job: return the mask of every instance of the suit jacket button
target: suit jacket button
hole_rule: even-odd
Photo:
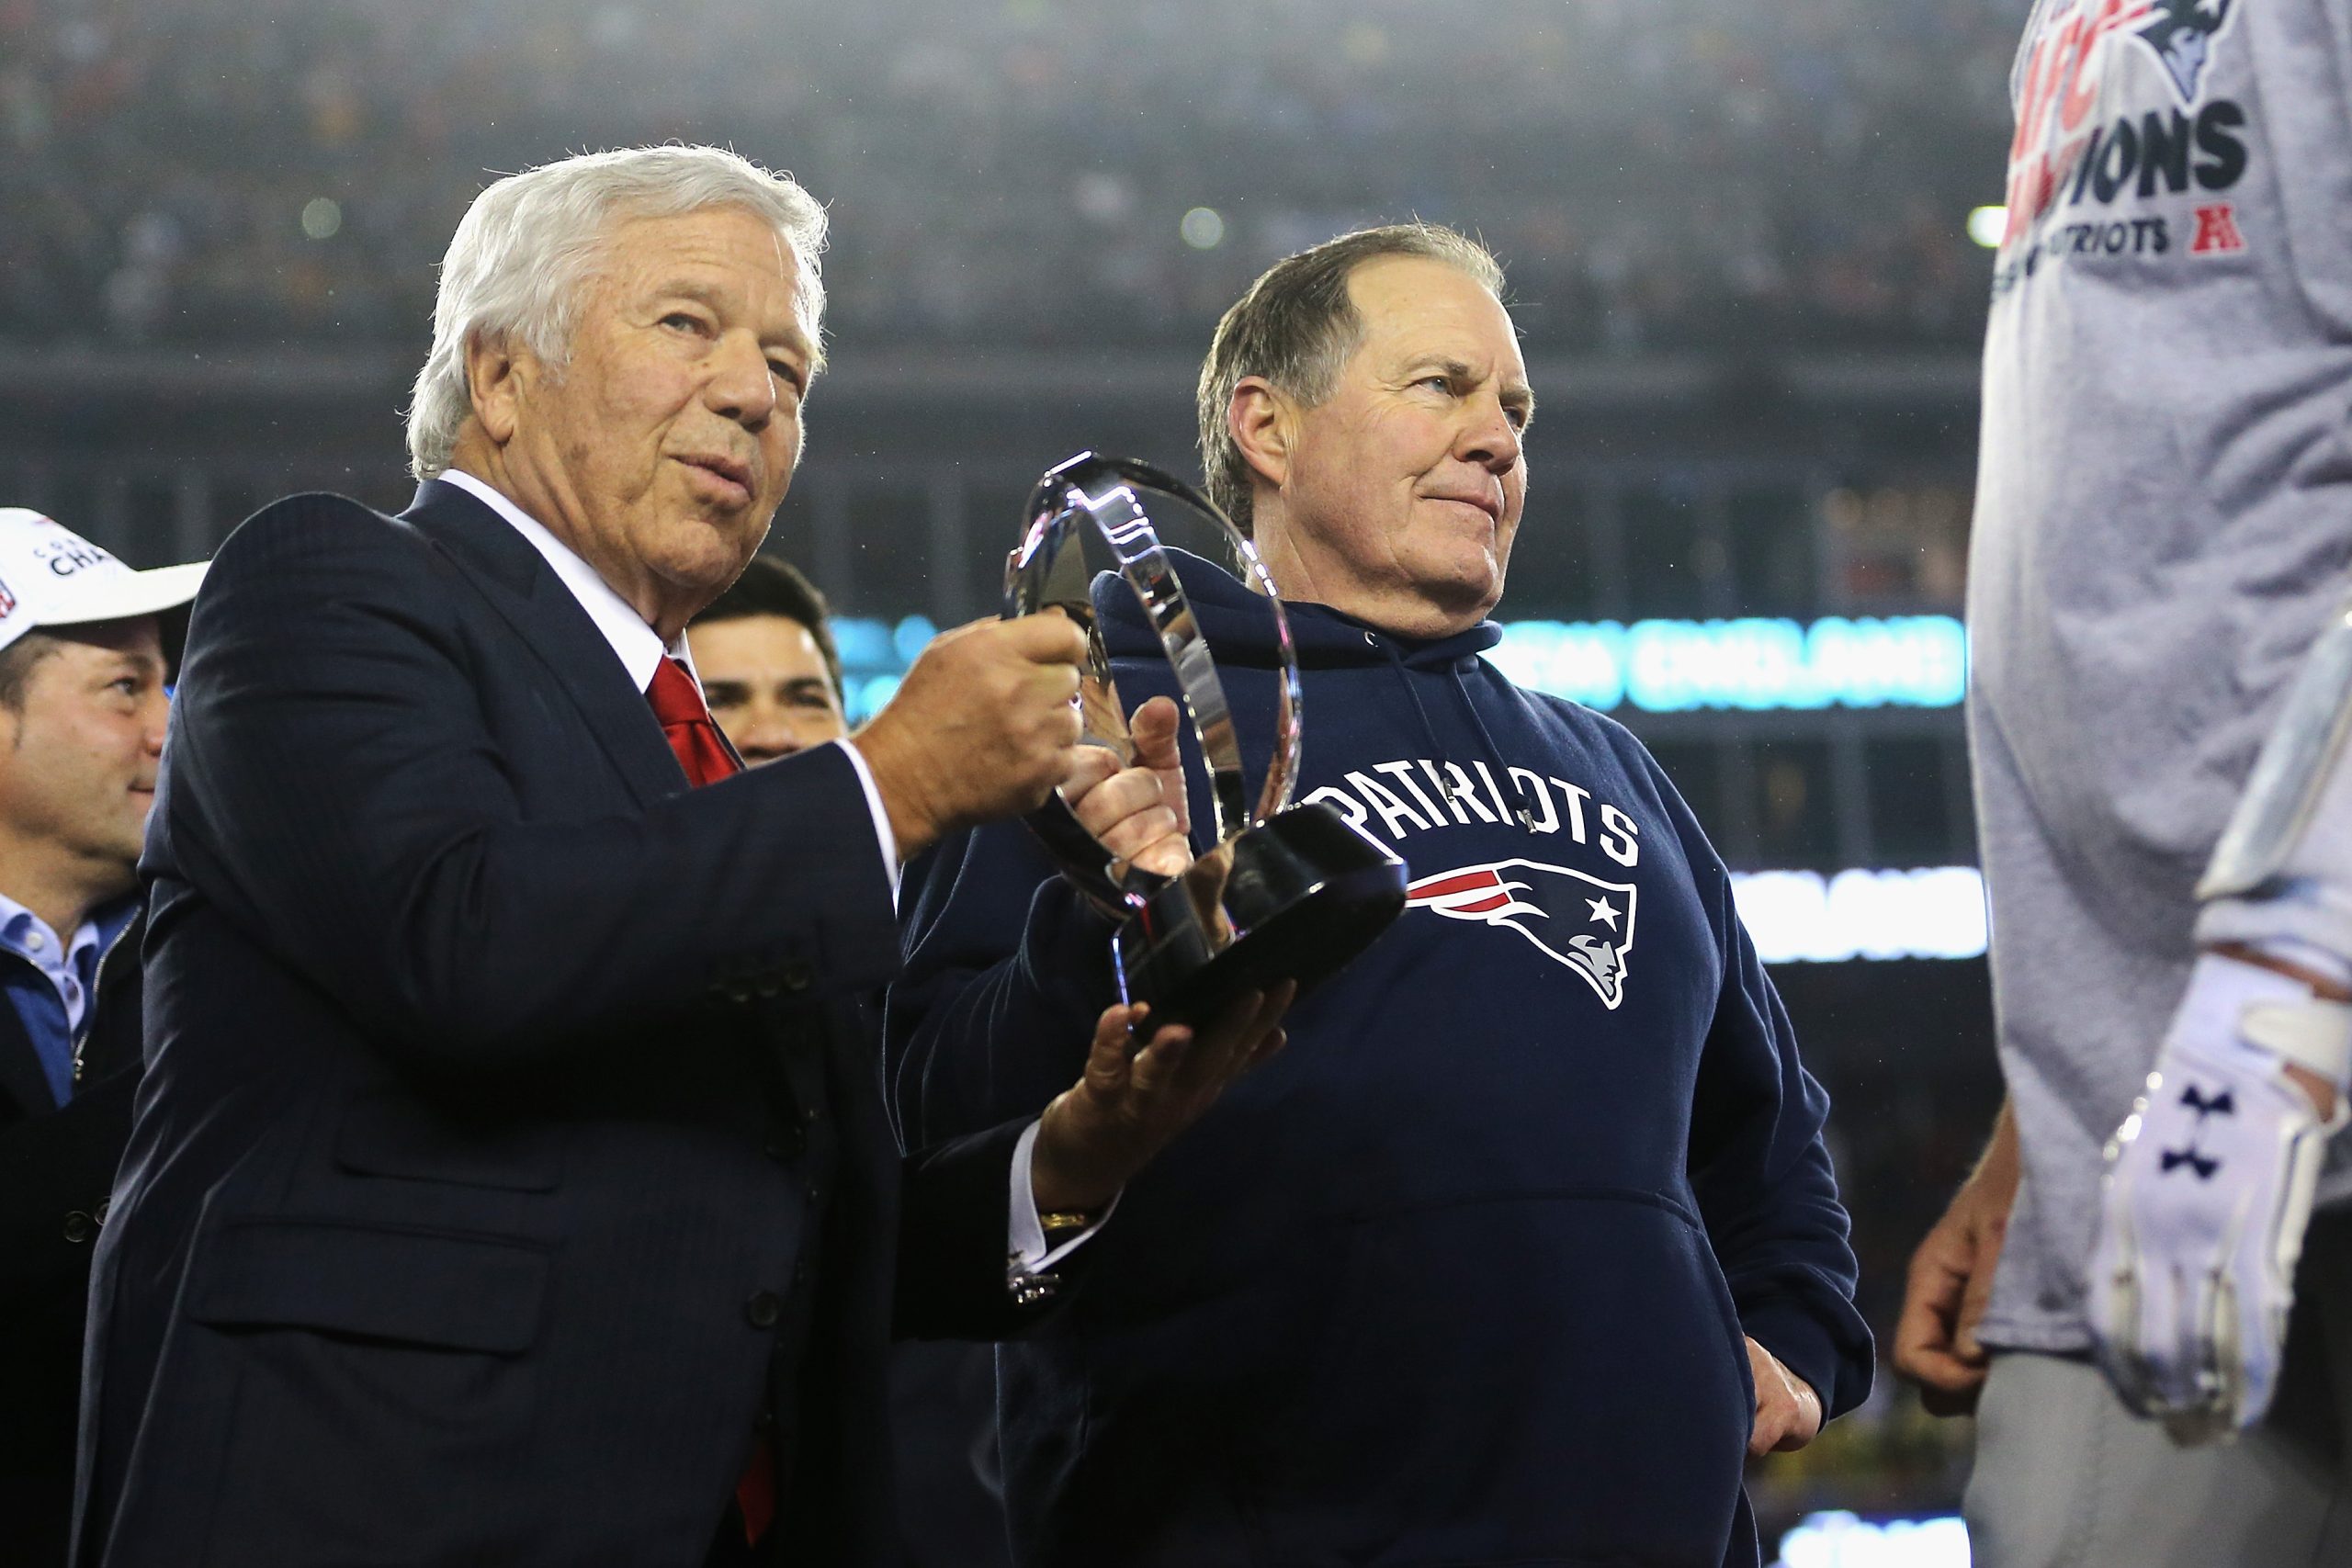
[[[763,1330],[773,1328],[781,1317],[781,1301],[773,1292],[762,1291],[752,1295],[746,1303],[746,1317],[753,1327]]]
[[[64,1219],[62,1232],[65,1241],[75,1244],[86,1242],[92,1234],[95,1226],[91,1214],[77,1210],[68,1213]]]

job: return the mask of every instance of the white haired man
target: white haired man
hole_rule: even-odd
[[[489,186],[453,238],[410,429],[419,499],[397,519],[333,496],[298,496],[257,513],[221,549],[195,611],[143,872],[151,881],[145,1087],[95,1271],[77,1550],[83,1563],[548,1564],[887,1561],[891,1518],[882,1374],[889,1333],[989,1335],[1021,1328],[1055,1292],[1059,1260],[1144,1160],[1277,1033],[1269,1004],[1200,1034],[1165,1029],[1129,1064],[1130,1009],[1103,1014],[1085,1081],[1046,1112],[901,1159],[889,1130],[857,1000],[896,968],[895,865],[948,829],[1032,806],[1072,770],[1079,635],[1050,618],[965,626],[926,649],[891,705],[855,736],[747,773],[709,720],[684,649],[685,622],[739,574],[763,536],[801,448],[800,403],[819,364],[820,209],[798,186],[717,149],[673,147],[571,158]],[[1075,802],[1108,835],[1159,836],[1151,812],[1103,811],[1125,788]]]

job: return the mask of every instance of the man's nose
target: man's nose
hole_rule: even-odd
[[[756,700],[750,705],[729,738],[747,761],[754,763],[780,759],[802,749],[794,727],[780,704]]]
[[[1521,455],[1521,434],[1498,396],[1490,391],[1476,397],[1456,447],[1456,455],[1498,474],[1507,472],[1518,463]]]
[[[160,756],[165,741],[169,719],[169,699],[157,688],[142,705],[142,747],[152,755]]]
[[[713,371],[707,386],[706,400],[714,412],[756,434],[763,432],[774,415],[778,398],[774,374],[754,334],[738,329],[723,333],[713,350]]]

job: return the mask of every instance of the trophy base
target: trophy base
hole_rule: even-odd
[[[1116,932],[1114,953],[1125,999],[1151,1005],[1150,1026],[1170,1022],[1199,1023],[1213,1018],[1238,995],[1295,980],[1302,996],[1342,969],[1394,921],[1405,907],[1408,870],[1402,860],[1319,802],[1308,802],[1280,813],[1198,859],[1191,870],[1149,897]]]

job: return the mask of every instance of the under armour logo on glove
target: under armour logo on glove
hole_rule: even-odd
[[[2201,1156],[2193,1145],[2184,1150],[2167,1150],[2161,1153],[2160,1174],[2168,1174],[2184,1165],[2191,1168],[2199,1179],[2209,1180],[2220,1170],[2221,1163],[2218,1159]]]
[[[2232,1092],[2226,1088],[2209,1100],[2193,1083],[2185,1088],[2180,1097],[2180,1103],[2196,1114],[2200,1127],[2207,1115],[2234,1115],[2235,1108]]]
[[[2111,1141],[2090,1270],[2089,1318],[2099,1362],[2128,1406],[2163,1421],[2177,1442],[2210,1441],[2262,1417],[2275,1387],[2304,1228],[2327,1135],[2343,1119],[2322,1122],[2311,1097],[2287,1076],[2290,1061],[2273,1044],[2282,1017],[2309,1034],[2344,1036],[2347,1010],[2314,997],[2309,986],[2269,969],[2210,952],[2201,957],[2140,1099]],[[2170,1179],[2185,1168],[2195,1180]]]
[[[2226,1088],[2209,1100],[2193,1083],[2184,1088],[2178,1103],[2195,1115],[2195,1134],[2201,1134],[2208,1116],[2232,1116],[2236,1111],[2232,1092]],[[2194,1134],[2186,1149],[2162,1151],[2158,1174],[2169,1174],[2185,1165],[2201,1180],[2210,1180],[2221,1169],[2221,1160],[2202,1154]]]

